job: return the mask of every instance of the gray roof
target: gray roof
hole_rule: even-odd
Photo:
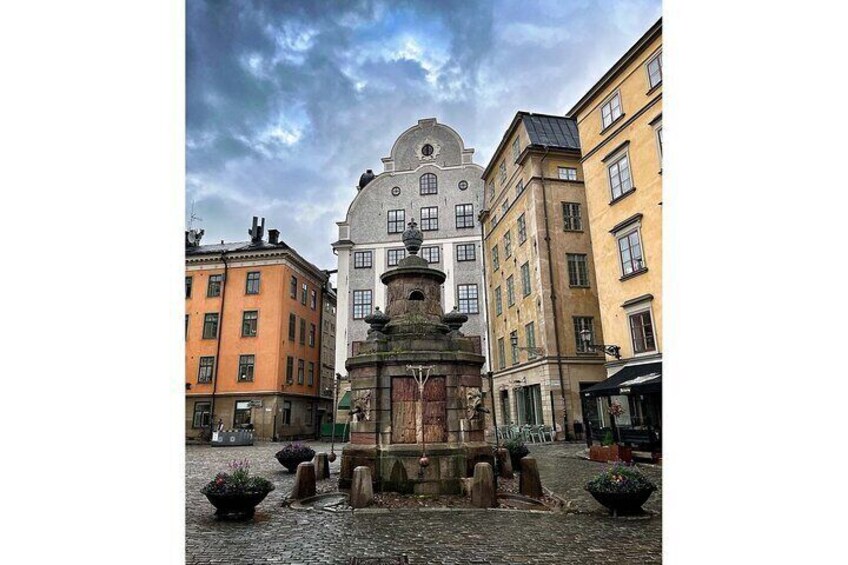
[[[278,249],[287,249],[290,247],[283,242],[275,245],[262,240],[261,244],[253,245],[251,241],[243,241],[241,242],[232,242],[219,244],[201,245],[197,247],[186,247],[185,252],[186,256],[213,254],[219,254],[223,252],[250,251]]]
[[[580,150],[580,144],[576,121],[571,118],[539,114],[528,114],[523,114],[522,118],[530,138],[531,144],[569,149]]]

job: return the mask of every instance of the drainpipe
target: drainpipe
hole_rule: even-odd
[[[563,428],[566,440],[573,437],[573,430],[567,415],[571,412],[569,405],[569,395],[566,391],[562,365],[559,330],[559,318],[558,314],[556,285],[554,280],[554,276],[551,240],[549,233],[549,220],[545,180],[544,164],[549,152],[549,147],[545,145],[545,152],[540,163],[540,176],[542,189],[545,233],[545,238],[547,250],[550,284],[550,293],[552,305],[558,374],[563,405]]]
[[[499,467],[498,452],[500,448],[497,427],[497,422],[495,400],[495,393],[493,379],[493,366],[494,360],[492,356],[492,336],[487,334],[487,345],[488,361],[489,365],[487,373],[487,378],[489,386],[489,394],[491,399],[493,431],[495,436],[495,453],[493,469],[495,489],[497,490],[497,481],[499,473]],[[488,307],[489,295],[486,272],[485,250],[486,248],[484,222],[484,210],[477,216],[480,223],[481,243],[481,258],[483,275],[484,293],[484,306],[487,317],[489,313]],[[483,198],[485,199],[485,185]]]
[[[226,252],[222,252],[221,258],[224,264],[224,270],[221,293],[221,300],[217,332],[217,336],[216,351],[213,376],[213,388],[211,400],[210,415],[210,434],[214,430],[215,422],[215,403],[218,379],[218,373],[220,362],[220,356],[221,340],[224,326],[223,323],[226,287],[227,289],[228,268]]]

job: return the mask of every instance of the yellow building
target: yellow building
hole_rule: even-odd
[[[609,380],[604,391],[597,390],[583,399],[596,406],[595,425],[606,428],[610,423],[604,403],[619,401],[625,412],[616,418],[618,426],[635,429],[661,429],[660,398],[662,342],[662,23],[659,19],[603,76],[568,113],[577,123],[583,155],[581,161],[584,176],[588,224],[592,234],[592,244],[605,344],[620,345],[622,358],[606,363]],[[603,391],[607,397],[594,400]]]
[[[592,255],[590,230],[586,218],[586,205],[579,139],[574,119],[518,111],[483,174],[485,189],[484,209],[479,218],[483,227],[484,266],[489,326],[490,364],[494,374],[495,407],[498,424],[539,424],[557,427],[562,438],[565,429],[571,437],[575,423],[583,423],[579,391],[604,379],[603,355],[587,349],[580,339],[580,330],[587,329],[597,342],[603,339]]]

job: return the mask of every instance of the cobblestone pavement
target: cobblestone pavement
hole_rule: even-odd
[[[611,519],[582,488],[586,480],[602,469],[604,465],[576,458],[580,444],[561,444],[529,447],[539,464],[543,485],[570,502],[572,512],[523,512],[504,510],[434,510],[362,511],[338,513],[293,511],[280,505],[292,487],[294,475],[288,474],[272,456],[282,445],[263,442],[251,447],[216,448],[191,445],[186,447],[186,563],[191,564],[347,564],[351,557],[406,556],[410,564],[541,564],[648,563],[661,561],[661,523],[659,491],[645,506],[656,513],[649,518]],[[278,487],[258,507],[254,520],[242,523],[218,522],[214,517],[214,509],[198,490],[234,458],[250,458],[252,472],[270,479]],[[646,465],[643,470],[660,485],[660,469]],[[310,443],[316,451],[329,451],[329,445]],[[332,466],[331,473],[337,474],[340,457]]]

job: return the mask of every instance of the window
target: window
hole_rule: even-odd
[[[316,290],[311,290],[310,293],[310,308],[313,310],[317,310],[317,294]]]
[[[315,366],[314,362],[309,362],[309,368],[307,376],[307,385],[310,386],[314,386]]]
[[[283,401],[283,425],[291,425],[291,421],[292,407],[291,401]]]
[[[289,384],[293,384],[294,380],[294,360],[292,356],[287,356],[286,365],[286,382]]]
[[[456,229],[474,228],[475,224],[473,210],[473,204],[460,204],[455,206]]]
[[[307,301],[308,287],[307,283],[303,282],[301,288],[301,304],[306,305]]]
[[[660,161],[660,167],[662,167],[663,148],[662,125],[662,123],[655,128],[656,135],[658,152]]]
[[[516,198],[521,194],[523,193],[525,187],[524,186],[523,180],[519,180],[516,186]]]
[[[593,317],[573,317],[573,322],[575,334],[576,346],[576,351],[579,353],[590,353],[592,352],[586,345],[581,336],[581,332],[585,329],[589,330],[590,339],[589,343],[595,344],[595,340],[593,324]]]
[[[518,338],[517,331],[510,332],[511,354],[511,361],[513,365],[519,364],[519,359]]]
[[[429,263],[433,264],[435,263],[439,263],[440,259],[440,247],[436,246],[432,246],[428,247],[422,247],[420,251],[421,257],[425,259]]]
[[[300,320],[300,332],[299,343],[303,346],[306,342],[306,320],[302,318]]]
[[[220,296],[221,292],[223,278],[223,274],[215,274],[209,276],[208,282],[207,293],[207,297],[216,297]]]
[[[634,353],[642,353],[656,350],[655,342],[651,318],[650,311],[643,311],[629,316],[630,329]]]
[[[302,359],[298,359],[297,364],[297,383],[301,385],[304,384],[304,367],[305,361]]]
[[[622,112],[620,95],[617,91],[602,107],[602,128],[606,128],[623,115]]]
[[[498,352],[499,368],[504,370],[506,363],[505,358],[505,354],[504,339],[499,337],[498,342]]]
[[[589,283],[587,263],[587,254],[567,254],[567,260],[569,280],[569,287],[588,287]]]
[[[630,173],[628,156],[626,154],[608,166],[608,171],[612,196],[613,201],[632,190],[632,183]]]
[[[648,62],[647,68],[650,88],[653,88],[662,82],[662,53],[660,53]]]
[[[353,319],[362,319],[371,313],[372,301],[372,290],[355,290],[353,293]]]
[[[437,194],[438,191],[437,186],[437,178],[435,174],[431,173],[426,173],[421,176],[419,180],[420,194],[422,195]]]
[[[529,262],[525,262],[521,267],[521,271],[522,289],[523,296],[528,296],[531,292],[531,284],[529,268]]]
[[[512,254],[511,243],[511,232],[507,231],[504,235],[503,242],[505,258],[509,258]]]
[[[492,249],[492,259],[493,269],[498,271],[500,267],[499,262],[498,245],[497,247],[497,243]]]
[[[293,342],[296,338],[296,321],[297,319],[295,314],[291,313],[289,317],[288,339]]]
[[[189,328],[190,315],[186,313],[185,318],[185,339],[187,340]]]
[[[513,160],[517,160],[520,153],[519,140],[517,137],[513,142],[512,145],[512,150]]]
[[[456,248],[457,252],[457,262],[472,261],[476,261],[476,249],[475,244],[458,244]]]
[[[536,357],[536,354],[534,350],[536,346],[535,337],[535,329],[534,322],[531,322],[525,325],[525,329],[526,345],[528,352],[528,358],[532,359]]]
[[[218,331],[219,313],[208,313],[204,315],[203,335],[203,339],[213,339],[217,338]]]
[[[310,324],[310,330],[308,340],[308,344],[309,346],[314,348],[316,345],[316,329],[317,329],[315,324]]]
[[[401,259],[405,258],[406,254],[406,249],[388,249],[387,252],[387,265],[390,267],[397,266]]]
[[[494,181],[490,181],[489,186],[488,184],[489,194],[489,199],[493,199],[495,195],[495,186]]]
[[[247,355],[239,355],[238,380],[240,382],[246,382],[253,381],[254,373],[255,356],[251,354]]]
[[[238,401],[235,403],[234,418],[234,427],[246,426],[251,423],[251,401],[247,400],[248,401]]]
[[[562,205],[564,228],[565,231],[582,231],[582,227],[581,208],[579,203],[563,202]]]
[[[421,231],[434,231],[438,230],[438,207],[424,207],[420,209]]]
[[[293,276],[291,277],[290,286],[290,297],[296,300],[297,296],[298,281],[297,277]]]
[[[504,184],[506,181],[506,168],[505,161],[502,161],[499,165],[499,178],[500,184]]]
[[[558,177],[560,180],[577,181],[577,169],[572,167],[558,167]]]
[[[191,296],[193,277],[189,276],[188,276],[186,277],[185,278],[185,298],[187,299],[191,298]]]
[[[214,366],[214,356],[203,356],[205,357],[200,357],[197,381],[199,383],[211,383],[212,381]]]
[[[476,284],[460,284],[458,287],[458,306],[459,312],[467,314],[478,314],[478,289]]]
[[[507,212],[509,208],[509,204],[508,197],[506,197],[501,206],[501,217],[505,217]]]
[[[211,422],[211,402],[195,402],[194,407],[194,412],[192,422],[192,428],[202,428],[210,426]]]
[[[434,147],[430,144],[426,144],[421,148],[422,155],[427,157],[432,156],[434,152]]]
[[[523,244],[527,239],[526,228],[525,215],[523,212],[518,218],[517,222],[517,226],[518,236],[519,245]]]
[[[260,284],[260,272],[248,272],[246,279],[246,294],[250,295],[253,294],[259,294]]]
[[[405,210],[389,210],[387,213],[387,228],[389,234],[398,233],[403,233],[405,226]]]
[[[515,303],[514,278],[511,274],[507,279],[507,303],[511,308]]]
[[[502,314],[502,290],[499,285],[495,290],[495,301],[496,315],[499,316]]]
[[[258,311],[244,311],[243,314],[242,333],[242,337],[254,337],[257,335],[258,317]]]
[[[640,241],[638,229],[632,231],[618,239],[618,244],[623,277],[632,273],[641,271],[645,269]]]
[[[362,251],[360,252],[354,252],[354,268],[372,268],[372,251]]]

